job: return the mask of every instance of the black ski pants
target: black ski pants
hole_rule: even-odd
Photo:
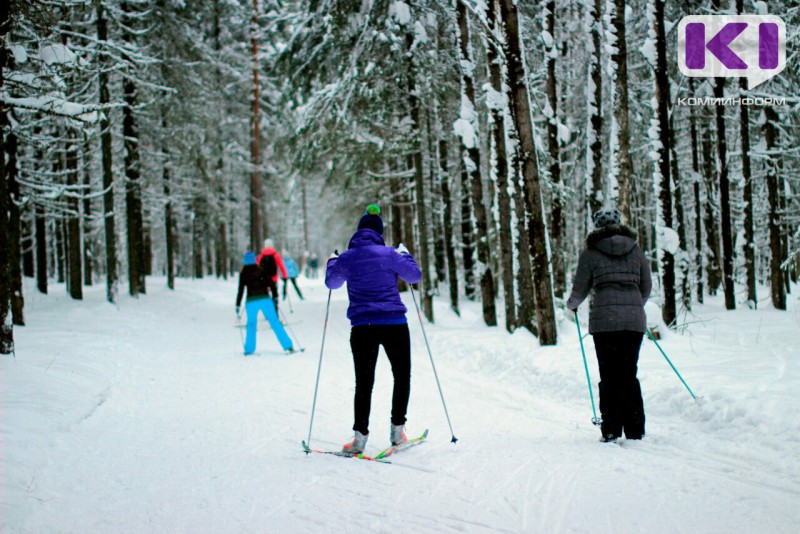
[[[604,436],[622,437],[623,432],[628,439],[641,439],[645,432],[645,418],[641,388],[637,376],[639,352],[643,337],[643,333],[630,331],[593,333],[599,368],[600,380],[599,386],[600,408],[602,419],[601,430]]]
[[[353,429],[365,435],[369,433],[369,421],[371,406],[371,398],[379,349],[382,344],[388,357],[394,379],[392,402],[391,422],[395,425],[405,425],[410,392],[411,359],[410,354],[410,337],[407,323],[398,325],[364,325],[352,327],[350,342],[353,355],[355,374],[354,421]]]
[[[287,297],[287,288],[290,281],[293,286],[296,292],[301,300],[305,299],[304,298],[301,291],[298,286],[295,278],[290,278],[285,280],[283,285],[283,289],[282,296],[285,301]]]

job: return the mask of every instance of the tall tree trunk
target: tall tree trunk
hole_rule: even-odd
[[[23,220],[24,235],[25,235],[22,247],[22,257],[23,275],[28,278],[35,278],[35,267],[34,242],[35,242],[33,226],[31,220],[32,216],[29,214],[29,220]]]
[[[692,180],[695,208],[695,257],[696,297],[698,302],[702,304],[704,300],[703,271],[703,257],[702,252],[703,248],[702,237],[702,209],[700,193],[700,187],[701,177],[700,173],[698,152],[699,148],[699,143],[694,106],[690,110],[690,133],[693,177]],[[689,93],[694,96],[694,79],[689,77]]]
[[[93,241],[91,225],[92,210],[91,187],[91,173],[90,169],[91,147],[88,142],[84,139],[84,165],[82,183],[83,187],[82,189],[84,197],[82,204],[81,222],[83,238],[83,263],[84,285],[89,286],[93,285]]]
[[[474,231],[472,217],[473,213],[471,205],[471,198],[469,186],[469,178],[464,161],[463,150],[462,152],[461,189],[461,218],[462,256],[464,275],[465,294],[468,300],[474,300],[477,292],[476,289],[474,271],[475,264],[474,255],[475,251],[474,242]]]
[[[744,197],[744,236],[745,240],[744,247],[744,252],[747,286],[747,301],[753,308],[757,308],[756,277],[755,252],[752,175],[751,171],[749,121],[749,111],[747,105],[740,105],[740,123],[742,158],[742,169],[744,185],[743,193]],[[746,89],[746,83],[745,78],[740,78],[740,95],[744,96]]]
[[[555,44],[555,13],[556,5],[555,0],[547,0],[545,22],[549,38],[545,42],[545,52],[547,68],[547,94],[550,111],[547,115],[548,147],[550,158],[550,166],[549,170],[552,188],[551,224],[550,228],[552,244],[551,255],[554,283],[554,292],[556,297],[563,298],[566,284],[565,270],[563,254],[564,236],[561,181],[560,148],[558,122],[558,101],[556,71],[556,61],[558,50]]]
[[[429,322],[434,323],[433,294],[433,288],[431,287],[428,212],[426,208],[426,193],[423,164],[422,143],[421,106],[419,96],[419,88],[412,47],[415,39],[413,27],[408,26],[405,38],[406,43],[407,91],[411,123],[412,153],[409,159],[413,166],[414,176],[415,202],[419,244],[418,252],[422,274],[420,292],[422,311]]]
[[[514,0],[499,0],[501,19],[504,23],[505,33],[504,49],[507,65],[508,84],[511,90],[510,110],[518,136],[525,192],[526,204],[530,217],[528,230],[534,274],[534,285],[537,325],[540,345],[553,345],[557,343],[557,335],[552,287],[549,270],[549,259],[547,245],[547,233],[544,222],[540,176],[535,151],[534,134],[517,10],[517,6]]]
[[[83,280],[82,271],[82,262],[79,197],[77,197],[79,166],[79,146],[77,140],[77,131],[70,129],[66,149],[66,162],[67,184],[71,190],[72,194],[67,200],[69,208],[67,225],[68,243],[68,273],[69,277],[68,290],[71,297],[76,300],[82,300],[83,296],[82,287]]]
[[[461,61],[461,105],[459,122],[461,127],[456,129],[461,140],[464,154],[464,163],[469,179],[472,198],[472,205],[478,264],[478,273],[484,322],[490,326],[497,326],[495,301],[496,293],[490,259],[490,251],[488,239],[488,217],[483,198],[483,179],[481,167],[479,124],[477,113],[474,80],[474,58],[472,52],[470,30],[466,7],[463,2],[456,2],[458,48]]]
[[[44,207],[38,204],[35,207],[35,229],[36,251],[36,267],[37,289],[44,294],[48,294],[48,267],[46,217]]]
[[[442,223],[444,231],[445,250],[447,259],[448,277],[451,309],[460,317],[457,266],[455,244],[455,239],[453,229],[453,203],[451,197],[450,182],[450,178],[448,174],[447,157],[448,150],[447,142],[444,138],[439,141],[439,166],[441,174],[440,179],[443,209],[442,210]]]
[[[591,176],[591,190],[588,200],[591,215],[601,209],[604,203],[603,184],[603,152],[602,148],[604,122],[602,110],[603,100],[602,49],[604,0],[594,0],[590,24],[592,40],[592,54],[590,72],[591,83],[587,89],[591,127],[589,133],[589,153],[587,161]]]
[[[193,203],[192,222],[192,249],[194,274],[194,278],[203,279],[205,270],[203,254],[204,250],[204,225],[205,211],[201,208],[199,200],[196,197]]]
[[[4,144],[6,160],[5,166],[9,196],[9,228],[8,232],[11,293],[11,305],[13,325],[24,326],[24,305],[21,254],[21,219],[20,206],[22,201],[17,180],[19,170],[18,165],[18,140],[15,134],[9,130]]]
[[[251,160],[250,201],[250,239],[252,250],[256,251],[261,249],[263,237],[262,204],[262,194],[260,152],[260,94],[261,90],[259,77],[260,73],[259,43],[258,39],[259,17],[259,0],[253,0],[250,34],[251,40],[252,80],[251,109]]]
[[[723,282],[726,309],[731,310],[736,308],[733,267],[734,263],[734,257],[730,199],[730,185],[728,176],[729,172],[726,135],[725,106],[719,103],[715,105],[716,113],[717,142],[719,173],[719,192],[720,224],[722,248],[722,260]],[[725,77],[714,79],[714,97],[719,100],[724,98]],[[712,0],[711,5],[712,13],[722,13],[720,0]]]
[[[514,250],[511,226],[512,222],[512,209],[509,191],[509,181],[508,158],[506,146],[506,115],[505,92],[503,86],[503,75],[498,52],[493,44],[489,43],[486,47],[490,83],[495,97],[487,99],[490,103],[491,135],[493,141],[499,216],[499,244],[506,319],[506,330],[511,333],[517,328],[516,309],[516,299],[514,281]],[[493,31],[499,31],[497,13],[491,4],[486,7],[486,17]]]
[[[396,246],[404,240],[403,229],[403,223],[400,192],[399,178],[390,178],[390,191],[392,200],[393,200],[390,208],[391,218],[391,240],[386,242],[393,246]]]
[[[124,103],[122,110],[123,118],[124,162],[126,185],[127,245],[129,280],[129,292],[131,296],[137,296],[141,293],[145,293],[143,222],[138,131],[134,111],[137,104],[137,87],[130,76],[123,81]],[[124,2],[123,7],[127,6],[129,2]]]
[[[663,226],[671,229],[673,225],[672,211],[671,170],[670,160],[672,139],[669,112],[670,91],[666,55],[666,40],[664,26],[664,0],[653,0],[652,7],[653,11],[652,20],[656,42],[656,64],[654,73],[656,86],[657,116],[659,129],[658,146],[659,159],[658,166],[660,178],[658,222]],[[662,244],[659,248],[663,295],[662,310],[662,318],[669,327],[674,327],[676,319],[674,255],[664,248]]]
[[[441,198],[441,178],[447,176],[447,161],[445,157],[445,173],[440,167],[442,162],[441,156],[438,152],[441,129],[437,120],[433,126],[429,125],[429,150],[431,161],[429,166],[430,176],[429,190],[431,195],[432,236],[433,258],[435,277],[434,285],[438,294],[439,284],[447,280],[447,261],[443,222],[443,202]]]
[[[217,237],[215,244],[215,274],[217,278],[221,277],[227,280],[228,274],[228,253],[227,222],[230,215],[228,206],[226,202],[227,188],[226,184],[227,178],[224,172],[224,147],[222,126],[225,118],[224,105],[219,105],[216,111],[217,117],[215,132],[216,138],[216,159],[214,176],[216,183],[218,199],[218,209],[216,225]],[[213,6],[213,31],[215,58],[216,65],[214,70],[215,88],[218,95],[222,95],[224,89],[221,71],[218,65],[222,60],[221,55],[222,51],[221,36],[221,6],[219,0],[215,0]]]
[[[305,178],[301,177],[300,179],[302,206],[303,243],[303,251],[304,253],[308,251],[310,247],[308,218],[309,216],[308,210],[307,189],[307,184]]]
[[[764,109],[766,119],[764,125],[765,141],[768,154],[766,179],[768,192],[768,224],[770,249],[771,253],[770,268],[771,301],[775,309],[786,310],[787,306],[786,299],[786,291],[784,283],[784,272],[780,266],[784,257],[781,239],[780,216],[780,195],[779,186],[780,156],[776,153],[778,149],[778,131],[776,127],[778,116],[773,107],[767,106]]]
[[[9,174],[6,162],[6,141],[10,128],[8,117],[9,108],[3,98],[0,102],[0,354],[12,354],[15,349],[13,333],[11,266],[12,259],[10,230],[11,226],[11,202],[9,182]],[[9,3],[5,1],[0,9],[0,91],[5,91],[5,72],[8,60],[8,50],[6,46],[6,39],[10,28]]]
[[[740,130],[742,157],[742,173],[744,184],[743,192],[744,200],[744,253],[748,304],[754,308],[757,308],[755,248],[753,209],[753,196],[750,151],[749,110],[747,105],[740,105]],[[744,97],[747,89],[746,78],[739,78],[740,97]],[[743,0],[736,0],[736,9],[738,14],[744,14]]]
[[[731,310],[736,308],[733,272],[734,256],[732,234],[729,173],[726,134],[726,126],[724,114],[724,105],[716,104],[716,120],[719,173],[719,192],[720,224],[722,248],[723,285],[726,309]],[[724,98],[724,78],[716,78],[714,86],[714,96],[718,99]]]
[[[615,87],[616,91],[614,116],[617,124],[617,138],[618,144],[616,154],[617,161],[618,207],[622,215],[623,222],[631,223],[631,212],[630,208],[632,179],[633,172],[630,151],[629,116],[629,101],[627,61],[626,27],[625,18],[626,0],[614,0],[615,10],[612,20],[617,40],[615,44],[616,51],[611,58],[616,67]]]
[[[100,105],[103,110],[100,121],[103,186],[104,192],[103,196],[106,264],[106,299],[112,303],[116,301],[118,290],[117,257],[116,244],[114,194],[113,187],[114,183],[112,155],[112,137],[110,116],[111,112],[110,104],[109,73],[110,67],[101,54],[99,61],[100,65],[98,78],[99,82],[99,97]],[[105,44],[108,39],[108,24],[102,0],[94,0],[96,10],[97,38],[100,43]]]
[[[143,230],[144,260],[144,268],[143,273],[147,276],[152,276],[153,273],[152,269],[153,261],[152,238],[152,229],[146,226]]]
[[[58,283],[66,283],[66,236],[65,227],[63,218],[60,217],[54,220],[54,231],[55,237],[54,244],[55,250],[53,256],[55,262],[56,278]]]
[[[715,163],[712,154],[712,143],[710,131],[706,130],[702,145],[704,164],[704,170],[706,190],[705,215],[705,225],[707,245],[706,250],[706,261],[709,295],[716,295],[721,281],[719,234],[717,223],[717,214],[714,208],[717,203]]]
[[[686,310],[691,310],[691,291],[689,269],[688,242],[686,232],[685,206],[676,145],[674,128],[671,123],[670,129],[671,145],[671,177],[674,194],[675,219],[675,229],[678,234],[680,248],[677,260],[677,267],[680,275],[677,281],[680,285],[681,297],[681,306]],[[672,116],[669,121],[672,123]]]
[[[536,304],[534,295],[533,270],[531,262],[531,247],[528,233],[529,219],[526,197],[526,190],[525,181],[521,168],[522,153],[520,147],[519,137],[513,120],[506,121],[507,135],[512,149],[508,156],[510,178],[514,186],[513,200],[516,223],[516,250],[517,270],[516,283],[518,291],[516,317],[518,326],[525,328],[538,337],[538,330],[535,323]],[[509,84],[505,82],[504,87],[505,99],[509,115],[511,111],[508,107],[513,100],[512,89]],[[500,8],[495,1],[495,9]]]
[[[167,282],[168,288],[174,290],[175,284],[175,260],[174,225],[170,184],[170,168],[168,147],[163,148],[165,159],[162,171],[164,194],[166,200],[164,218],[165,216],[166,248],[166,256]]]

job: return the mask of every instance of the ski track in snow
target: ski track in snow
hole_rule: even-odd
[[[645,440],[599,444],[599,430],[592,425],[586,380],[574,323],[561,320],[559,346],[542,348],[528,332],[483,327],[478,303],[463,302],[462,318],[455,317],[444,300],[436,299],[436,325],[425,325],[458,444],[453,444],[412,300],[405,294],[412,339],[412,388],[408,426],[410,436],[431,429],[426,443],[392,457],[393,465],[302,452],[300,443],[308,434],[327,293],[320,280],[300,279],[307,299],[280,306],[306,352],[284,355],[269,328],[260,323],[257,354],[244,358],[233,312],[236,280],[178,280],[174,294],[156,277],[148,281],[149,294],[136,299],[120,296],[118,307],[104,302],[104,286],[89,287],[84,302],[72,302],[56,284],[47,297],[26,286],[27,326],[15,329],[18,357],[0,359],[0,461],[0,531],[12,533],[273,532],[497,532],[795,532],[800,524],[800,399],[800,351],[796,343],[800,303],[792,299],[789,313],[770,310],[765,294],[761,310],[725,312],[718,296],[695,308],[694,322],[684,334],[669,333],[659,342],[700,400],[695,403],[651,341],[644,340],[639,372],[648,416]],[[336,450],[351,434],[353,375],[344,289],[333,293],[310,446]],[[367,455],[388,446],[391,377],[388,361],[381,355],[377,368]],[[596,399],[598,375],[591,336],[584,339]]]

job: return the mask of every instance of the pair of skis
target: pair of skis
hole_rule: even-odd
[[[342,457],[355,458],[389,464],[392,462],[386,458],[400,451],[408,449],[421,443],[427,438],[428,430],[426,429],[421,436],[406,441],[397,445],[393,445],[383,450],[373,457],[362,453],[354,454],[342,451],[335,451],[312,449],[306,444],[305,440],[302,441],[303,452],[310,453],[328,454]]]

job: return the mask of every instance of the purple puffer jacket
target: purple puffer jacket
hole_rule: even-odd
[[[337,289],[346,282],[350,303],[347,314],[353,326],[368,325],[405,324],[407,320],[405,314],[407,309],[399,296],[397,276],[412,284],[420,280],[421,272],[414,259],[410,254],[400,254],[394,249],[385,245],[383,238],[375,231],[368,229],[363,229],[356,232],[351,239],[347,251],[343,252],[338,258],[330,260],[327,265],[325,285],[330,289]]]

